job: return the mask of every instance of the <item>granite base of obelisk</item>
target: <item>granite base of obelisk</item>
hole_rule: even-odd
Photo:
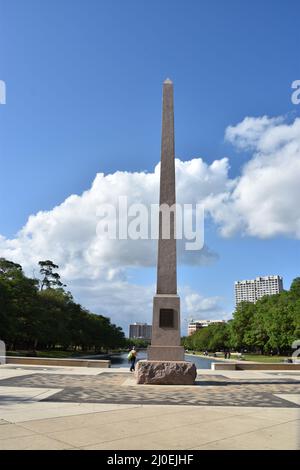
[[[174,294],[156,294],[153,300],[153,311],[152,342],[147,351],[148,355],[148,360],[142,360],[137,363],[136,372],[137,384],[166,385],[193,385],[197,374],[195,365],[184,360],[184,349],[180,344],[180,299],[178,295]]]
[[[161,385],[194,385],[197,374],[196,368],[194,364],[186,361],[148,361],[140,360],[137,365],[135,374],[137,379],[137,384]]]

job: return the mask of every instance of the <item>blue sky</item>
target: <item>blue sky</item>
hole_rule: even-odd
[[[173,78],[175,89],[176,154],[182,161],[200,157],[208,164],[225,157],[229,159],[231,180],[240,176],[243,166],[253,155],[249,149],[238,149],[224,138],[226,127],[240,123],[247,116],[286,116],[290,123],[299,116],[299,107],[291,103],[291,82],[300,78],[297,45],[300,41],[299,17],[300,5],[297,1],[229,1],[129,0],[42,0],[0,0],[0,79],[7,83],[7,104],[0,107],[0,206],[1,210],[0,233],[5,239],[14,239],[29,217],[39,211],[50,211],[72,194],[79,194],[89,189],[97,172],[144,171],[152,172],[160,157],[161,85],[166,76]],[[179,270],[179,284],[189,286],[204,297],[219,296],[223,312],[230,312],[233,305],[233,282],[237,279],[277,273],[283,275],[286,288],[299,271],[299,240],[291,233],[286,236],[277,233],[267,238],[237,232],[227,238],[221,237],[215,224],[208,222],[206,228],[206,244],[218,254],[218,260],[210,266],[182,266]],[[155,268],[142,268],[128,271],[129,279],[136,284],[151,286],[155,284]],[[149,320],[152,314],[147,311],[144,318]]]

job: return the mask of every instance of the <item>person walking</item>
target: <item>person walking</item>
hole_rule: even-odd
[[[130,372],[133,372],[135,369],[135,364],[137,356],[137,353],[135,348],[134,345],[128,355],[128,359],[130,362]]]

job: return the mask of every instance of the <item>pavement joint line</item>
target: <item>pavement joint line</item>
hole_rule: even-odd
[[[240,414],[228,415],[228,417],[222,417],[214,418],[204,421],[207,422],[224,421],[228,419],[239,417],[245,415],[242,413],[238,413]],[[300,418],[295,418],[297,419],[287,420],[289,421],[284,421],[270,425],[271,427],[283,424],[286,424],[290,422],[296,421],[296,422],[300,420]],[[190,426],[191,423],[187,423],[189,424],[182,424],[178,426],[172,426],[172,428],[183,427]],[[272,418],[268,418],[266,419],[270,419]]]
[[[250,434],[255,432],[290,423],[300,421],[299,419],[293,419],[289,420],[267,426],[260,427],[255,430],[244,432],[239,433],[219,439],[206,441],[203,445],[210,444],[233,438],[239,436]],[[48,433],[46,432],[35,431],[31,430],[32,434],[23,437],[38,436],[45,436],[62,444],[74,448],[83,448],[87,445],[75,446],[61,439],[51,436],[58,431]],[[119,438],[107,440],[91,444],[91,445],[104,444],[110,442],[114,442],[119,441],[124,439],[124,437]],[[190,426],[190,422],[189,424],[185,424],[176,426],[172,426],[172,429],[175,429]],[[23,424],[23,422],[15,424],[15,425],[25,430],[30,430],[25,426]],[[149,435],[151,434],[156,435],[157,431],[152,432],[139,433],[140,436]],[[224,417],[220,418],[212,419],[205,422],[223,421]],[[241,414],[231,416],[230,414],[228,417],[229,419],[235,417],[241,416]],[[12,437],[7,439],[18,439],[20,436],[16,437]],[[4,440],[8,438],[5,437],[4,438],[0,438],[0,440]],[[133,422],[139,421],[140,420],[134,419]],[[197,447],[190,447],[188,449],[193,449]],[[159,432],[163,432],[163,430],[159,430]],[[54,418],[48,418],[51,419],[56,419]],[[11,424],[10,422],[6,424]]]
[[[44,399],[39,400],[37,399],[40,395],[44,395],[51,391],[53,391],[53,393],[45,398],[49,398],[52,395],[62,392],[65,389],[52,389],[46,388],[41,392],[40,392],[36,395],[32,395],[27,397],[19,398],[15,401],[12,399],[15,397],[11,396],[10,402],[14,404],[19,404],[27,402],[31,402],[33,403],[40,402]],[[30,391],[30,387],[10,387],[13,388],[28,388]],[[0,396],[0,406],[1,404],[1,394]],[[1,392],[1,387],[0,390]]]
[[[275,396],[282,399],[287,401],[290,402],[294,403],[298,405],[300,404],[300,402],[296,401],[292,399],[284,398],[283,395],[285,396],[289,396],[294,397],[296,395],[297,398],[300,398],[300,394],[288,393],[284,393],[286,394],[274,394],[274,396]]]
[[[53,394],[58,393],[64,390],[62,389],[56,389],[48,388],[44,390],[36,395],[35,395],[32,397],[30,397],[34,399],[34,401],[39,401],[41,400],[36,400],[40,395],[44,395],[52,391],[53,391]]]
[[[31,429],[26,427],[24,423],[33,423],[37,421],[47,421],[55,419],[60,419],[76,417],[99,414],[113,412],[118,412],[121,410],[105,410],[101,411],[94,411],[83,413],[74,414],[70,415],[59,416],[53,417],[54,416],[43,418],[38,418],[34,420],[30,420],[18,422],[8,422],[8,424],[12,424],[21,425],[25,427],[27,429]],[[124,410],[140,408],[143,405],[138,405],[133,407],[127,408],[122,408],[122,410]],[[119,420],[120,423],[123,420]],[[43,434],[45,433],[40,433]]]
[[[103,411],[73,415],[55,417],[38,419],[36,420],[31,420],[30,423],[37,421],[41,421],[54,419],[58,419],[71,418],[74,416],[84,416],[104,413],[115,412],[120,410],[106,410]],[[248,413],[243,412],[243,413],[232,414],[228,414],[228,417],[224,418],[224,416],[220,417],[216,417],[211,419],[205,420],[205,422],[222,421],[229,418],[235,418],[240,416],[244,416],[246,414],[251,414],[250,410]],[[150,416],[130,419],[131,422],[138,423],[143,419],[154,418],[158,416],[155,414]],[[30,428],[26,427],[25,423],[28,421],[22,421],[15,424],[23,427],[30,430]],[[190,422],[189,424],[181,424],[177,426],[171,425],[172,429],[185,426],[190,426]],[[169,409],[169,413],[164,413],[165,416],[170,414],[174,415],[174,411],[170,410]],[[128,417],[123,419],[119,419],[118,422],[128,421]],[[184,412],[186,412],[186,409],[175,412],[177,414]],[[39,432],[39,434],[43,435],[47,434],[47,431],[43,432]],[[136,407],[128,409],[136,409],[144,406],[142,405]],[[73,426],[67,430],[74,430]],[[184,405],[182,408],[186,408]],[[194,405],[192,408],[195,409]],[[101,424],[98,425],[101,426]],[[63,429],[66,430],[68,429]],[[119,438],[122,439],[124,438]]]
[[[250,431],[245,433],[240,433],[230,436],[226,436],[228,437],[223,439],[225,439],[234,437],[252,432],[259,431],[257,430],[267,429],[271,427],[276,426],[283,424],[285,424],[291,421],[298,421],[297,419],[295,420],[290,420],[286,422],[278,423],[267,426],[260,427],[255,430]],[[242,415],[235,415],[233,416],[228,416],[228,418],[221,417],[207,421],[206,422],[224,421],[224,420],[240,416]],[[124,437],[120,437],[122,438],[118,438],[99,442],[90,445],[104,444],[108,442],[113,442],[124,439]],[[186,424],[182,424],[177,426],[171,425],[171,429],[176,429],[181,428],[190,427],[190,423]],[[150,431],[152,432],[147,432],[139,433],[139,436],[143,436],[153,434],[153,435],[157,434],[157,431]],[[167,430],[169,429],[165,429],[163,430],[159,430],[159,432],[169,431]],[[81,445],[83,446],[79,446],[79,448],[86,447],[86,445]],[[130,422],[134,422],[139,420],[133,420]],[[207,441],[208,444],[211,441]]]
[[[30,420],[18,422],[12,422],[6,422],[10,424],[22,425],[28,429],[24,424],[28,422],[32,423],[36,421],[40,421],[56,419],[60,419],[91,415],[99,415],[103,413],[118,413],[121,409],[112,409],[114,410],[93,411],[85,413],[73,414],[75,415],[54,416],[43,418],[38,418],[34,420]],[[172,415],[177,414],[184,413],[186,414],[187,405],[175,405],[177,407],[182,407],[178,410],[169,409],[164,411],[161,415],[166,416],[172,414]],[[144,405],[142,404],[134,406],[130,405],[126,408],[122,408],[121,410],[127,410],[143,408],[150,408],[164,407],[165,405]],[[246,410],[237,414],[228,414],[228,417],[232,417],[243,416],[247,414],[255,413],[256,407],[253,406],[254,410]],[[201,405],[196,408],[212,409],[212,407],[205,405]],[[148,418],[154,418],[158,415],[155,413],[146,417]],[[127,421],[129,418],[122,418],[117,421],[120,422]],[[195,406],[189,406],[190,411],[194,411]],[[174,405],[166,405],[173,409]],[[83,403],[75,403],[81,405]],[[116,404],[112,403],[111,405],[113,406]],[[135,418],[136,422],[139,418]],[[220,417],[216,419],[221,419]]]
[[[112,409],[114,410],[93,411],[85,413],[80,413],[78,414],[61,416],[45,418],[39,418],[35,420],[16,422],[9,422],[9,424],[14,424],[23,426],[27,429],[31,429],[26,427],[25,423],[29,422],[32,423],[36,421],[40,421],[56,419],[60,419],[91,415],[99,415],[103,413],[119,413],[120,409]],[[160,415],[172,415],[182,413],[186,413],[186,406],[182,405],[183,409],[179,410],[170,410],[166,411]],[[129,405],[129,408],[122,408],[121,410],[127,410],[138,409],[146,406],[141,404],[136,406]],[[145,417],[148,418],[154,418],[158,415],[156,413]],[[119,422],[128,421],[128,418],[122,418],[117,420]],[[156,407],[157,405],[151,405],[147,405],[147,407]],[[132,421],[137,421],[143,418],[136,418]],[[193,405],[191,411],[196,407]],[[237,415],[229,415],[229,417],[235,416]],[[112,406],[116,406],[113,402]],[[174,405],[167,405],[172,407]],[[165,406],[163,405],[159,405],[157,406]],[[180,406],[179,404],[174,406]],[[73,428],[68,428],[71,429]]]
[[[25,436],[12,436],[8,438],[9,437],[3,436],[5,437],[0,437],[0,444],[2,440],[18,439],[24,437],[29,437],[39,435],[39,433],[34,431],[32,431],[32,433]],[[7,423],[7,425],[11,425],[12,424],[18,427],[27,431],[29,430],[26,428],[24,428],[18,424],[11,423]]]
[[[8,437],[0,438],[0,442],[3,440],[13,440],[22,438],[27,437],[39,436],[43,437],[47,437],[52,440],[60,443],[61,444],[68,446],[70,448],[71,446],[74,450],[75,449],[78,447],[71,445],[73,444],[66,443],[66,442],[53,437],[50,437],[49,434],[46,434],[38,432],[32,431],[32,434],[30,434],[26,436],[19,436],[7,438]],[[29,430],[26,428],[24,428],[18,424],[15,425],[24,429]]]
[[[300,418],[296,418],[294,419],[293,417],[293,419],[286,421],[281,421],[276,424],[273,425],[275,425],[286,424],[287,422],[298,421]],[[257,415],[257,412],[254,411],[249,413],[250,417],[252,416],[250,415]],[[282,410],[289,410],[292,408],[279,408]],[[262,418],[264,419],[268,419],[272,420],[274,418],[266,417]],[[273,408],[268,408],[268,410],[271,410],[275,408]]]
[[[258,431],[260,431],[283,425],[283,424],[287,424],[294,421],[299,421],[299,419],[295,419],[297,420],[291,420],[284,422],[275,424],[268,426],[245,432],[246,433],[240,433],[230,436],[212,441],[208,441],[203,444],[203,446],[209,443],[210,444],[217,442],[219,442],[236,437],[245,435],[257,432]],[[196,446],[197,447],[193,447],[187,448],[190,450],[196,449],[198,447]]]
[[[226,437],[218,440],[207,441],[202,445],[210,444],[214,442],[216,442],[239,436],[241,436],[245,434],[250,434],[251,432],[255,432],[274,427],[282,424],[286,424],[285,422],[283,423],[279,423],[275,425],[266,426],[261,428],[243,433],[239,433],[232,435]],[[88,444],[89,447],[92,447],[93,445],[104,444],[111,442],[121,441],[125,438],[123,437],[120,438],[112,439],[99,442],[95,442],[92,444]],[[139,433],[139,436],[146,436],[153,435],[157,434],[157,431],[153,432],[154,431],[151,432]],[[178,428],[189,427],[190,425],[191,424],[186,424],[184,425],[172,426],[171,430],[172,429],[176,429]],[[85,447],[87,447],[86,443],[85,445],[78,446],[77,448],[81,449]],[[189,451],[197,447],[188,447]],[[163,432],[168,430],[166,429],[164,430],[159,430],[159,432]],[[217,420],[222,420],[225,418],[220,418]]]

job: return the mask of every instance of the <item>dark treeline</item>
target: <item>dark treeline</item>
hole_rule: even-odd
[[[25,276],[21,266],[10,261],[0,258],[0,339],[5,341],[8,350],[22,349],[27,350],[47,350],[58,348],[68,350],[98,351],[122,347],[126,345],[125,337],[120,327],[110,323],[109,318],[91,313],[73,300],[71,293],[65,290],[59,275],[56,271],[58,267],[50,260],[39,262],[40,270],[40,279],[32,279]]]
[[[249,352],[285,354],[292,351],[292,342],[300,339],[300,278],[296,278],[292,283],[289,291],[284,291],[279,294],[270,296],[265,296],[254,304],[246,302],[240,303],[237,307],[233,315],[233,319],[223,324],[213,324],[197,331],[192,336],[183,338],[183,344],[186,348],[201,351],[220,351],[229,349],[239,351],[247,350]]]

